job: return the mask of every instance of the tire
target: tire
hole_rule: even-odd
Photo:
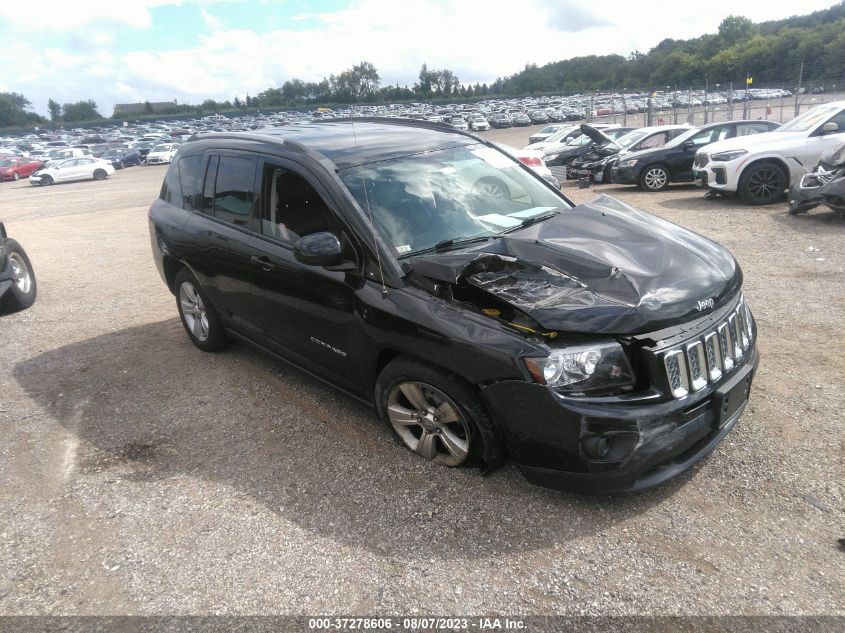
[[[787,180],[781,168],[775,163],[765,161],[750,165],[743,173],[739,181],[738,191],[742,200],[746,203],[752,205],[765,205],[775,202],[781,198],[787,186]]]
[[[377,411],[398,443],[426,459],[448,467],[477,466],[489,472],[505,462],[506,452],[501,438],[479,397],[471,386],[460,378],[446,371],[408,357],[397,357],[384,368],[378,378],[375,388]],[[434,416],[439,410],[442,415]]]
[[[53,184],[54,184],[54,182],[51,176],[47,175],[46,175],[42,177],[42,183],[40,183],[44,186],[49,186]]]
[[[646,166],[642,171],[639,180],[640,187],[646,191],[656,192],[664,190],[668,186],[670,179],[670,174],[664,166],[657,164]]]
[[[35,302],[37,291],[36,278],[30,261],[25,251],[16,240],[9,239],[6,243],[5,250],[8,260],[6,266],[12,273],[13,283],[0,299],[0,313],[7,313],[16,312],[31,307]]]
[[[218,315],[194,276],[188,269],[183,268],[177,274],[174,280],[174,292],[180,319],[191,341],[201,350],[207,352],[218,352],[229,345],[230,340],[226,334]]]
[[[511,199],[509,189],[505,183],[499,179],[494,177],[483,177],[476,182],[473,186],[473,192],[477,195],[493,198]]]
[[[101,169],[97,169],[93,172],[93,176],[94,180],[101,180],[106,179],[108,175],[105,170]]]
[[[117,168],[119,170],[124,169],[125,165],[121,160],[116,166],[116,170]]]
[[[20,179],[20,174],[17,172],[13,172],[13,174],[12,176],[14,181],[19,181]]]

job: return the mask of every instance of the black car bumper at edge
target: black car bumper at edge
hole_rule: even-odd
[[[710,453],[733,428],[745,408],[751,383],[759,363],[759,356],[755,346],[745,357],[745,362],[724,382],[695,396],[634,406],[627,404],[579,403],[577,398],[564,398],[545,386],[517,381],[504,381],[483,387],[482,395],[505,435],[514,459],[528,481],[543,486],[584,494],[616,494],[644,490],[663,483],[687,470]],[[610,450],[604,459],[588,456],[590,442],[597,437],[608,438]]]
[[[611,175],[611,182],[618,184],[639,184],[639,174],[634,167],[620,167],[617,165],[612,168]]]

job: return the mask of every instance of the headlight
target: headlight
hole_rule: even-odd
[[[624,168],[628,168],[633,167],[637,164],[638,160],[636,159],[628,159],[630,160],[625,160],[620,162],[618,167]]]
[[[724,162],[728,162],[736,159],[746,154],[747,154],[747,150],[735,150],[719,153],[713,154],[709,157],[714,161]]]
[[[531,357],[524,360],[535,382],[569,391],[593,391],[603,389],[624,387],[634,384],[634,376],[627,358],[620,344],[613,342],[596,343],[577,345],[552,350],[546,358]]]

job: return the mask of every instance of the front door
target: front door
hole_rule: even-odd
[[[804,167],[805,171],[810,172],[814,170],[822,154],[830,148],[839,146],[845,142],[845,110],[843,110],[819,125],[815,131],[809,136],[805,148]],[[839,127],[836,132],[824,134],[822,129],[826,123],[834,123]]]
[[[261,185],[260,224],[251,244],[252,276],[254,291],[263,301],[257,322],[268,342],[275,350],[308,369],[355,391],[362,389],[358,364],[355,289],[361,278],[357,273],[326,270],[326,268],[301,264],[294,257],[293,246],[300,237],[318,232],[331,231],[348,246],[350,259],[355,259],[355,251],[349,239],[350,234],[336,212],[334,204],[314,176],[293,162],[275,158],[265,158],[260,163]]]

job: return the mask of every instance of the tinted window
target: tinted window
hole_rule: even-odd
[[[200,199],[202,192],[203,177],[202,170],[202,155],[186,156],[180,158],[177,162],[178,167],[175,175],[178,176],[178,183],[175,183],[179,190],[180,202],[172,202],[188,210],[194,210],[194,202]]]
[[[699,147],[727,138],[730,131],[730,126],[724,126],[702,131],[692,137],[690,140],[694,145]]]
[[[216,183],[214,190],[214,216],[220,219],[241,226],[247,226],[252,209],[255,168],[254,160],[247,158],[221,156],[218,163]]]
[[[768,132],[772,130],[770,126],[760,123],[742,123],[737,125],[737,136],[742,136]]]
[[[201,210],[209,214],[213,212],[213,200],[214,188],[218,164],[218,156],[213,156],[209,159],[204,182],[202,205]]]
[[[845,110],[838,113],[831,118],[827,121],[838,124],[839,132],[845,132]]]
[[[266,202],[262,211],[262,234],[293,243],[300,237],[318,232],[329,231],[339,235],[339,224],[331,211],[317,192],[303,177],[292,171],[268,165],[265,169],[263,187],[265,194],[264,198]]]

